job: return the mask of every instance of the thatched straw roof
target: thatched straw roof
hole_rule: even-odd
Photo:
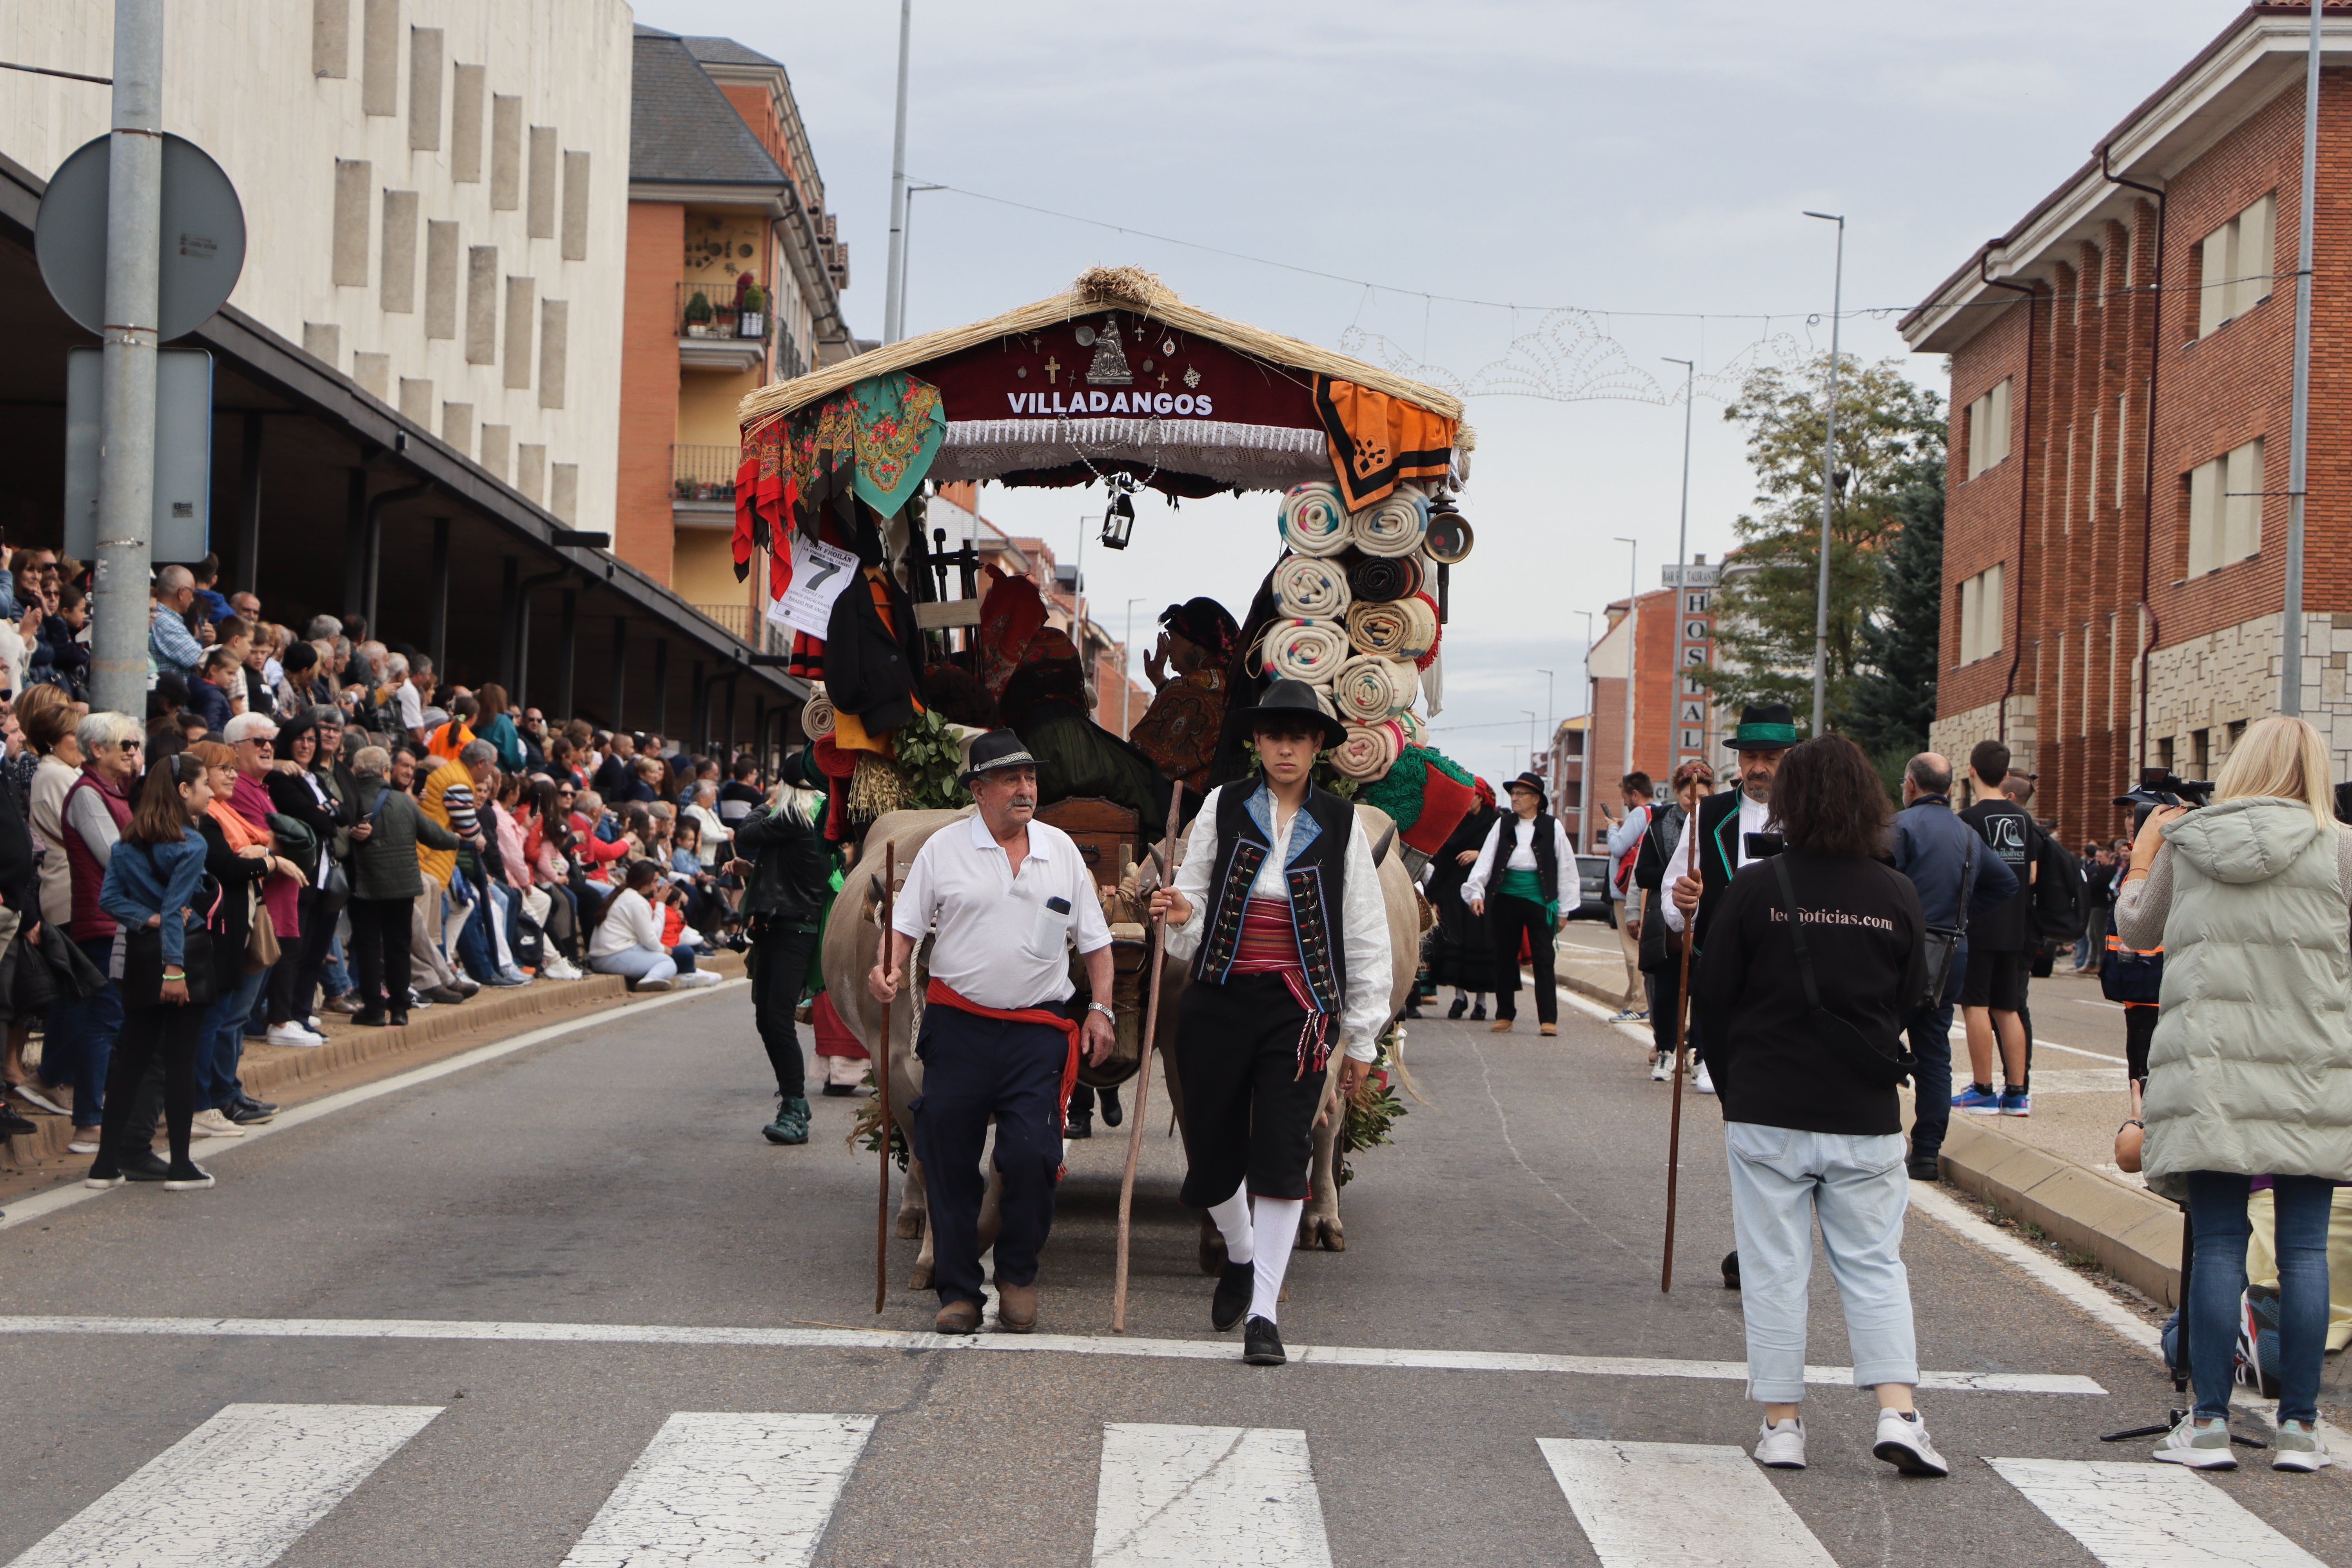
[[[1081,275],[1068,291],[985,321],[911,338],[751,392],[739,405],[739,421],[746,427],[808,405],[868,377],[909,369],[1003,336],[1069,321],[1107,306],[1130,309],[1169,326],[1270,362],[1345,380],[1410,401],[1439,416],[1459,421],[1465,410],[1459,399],[1444,391],[1308,342],[1216,316],[1182,303],[1156,276],[1140,268],[1097,267]]]

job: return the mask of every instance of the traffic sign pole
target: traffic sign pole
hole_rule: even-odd
[[[102,369],[98,548],[94,580],[92,699],[96,708],[128,714],[144,725],[156,400],[162,147],[161,98],[163,28],[163,0],[116,0]]]

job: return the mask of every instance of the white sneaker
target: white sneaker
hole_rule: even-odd
[[[2313,1423],[2302,1420],[2277,1423],[2273,1466],[2273,1470],[2310,1472],[2332,1466],[2333,1458]]]
[[[562,981],[575,981],[585,977],[583,972],[570,961],[559,954],[550,954],[541,971],[541,977]]]
[[[682,990],[703,988],[719,984],[722,976],[713,971],[698,970],[677,974],[675,980],[676,988]]]
[[[96,1154],[100,1148],[99,1128],[80,1129],[77,1128],[68,1144],[68,1152],[79,1154]]]
[[[219,1109],[207,1109],[197,1113],[192,1121],[192,1133],[198,1137],[239,1138],[245,1135],[247,1130],[229,1121]]]
[[[1874,1457],[1895,1467],[1903,1475],[1941,1478],[1949,1475],[1949,1466],[1932,1446],[1924,1421],[1914,1412],[1907,1420],[1904,1413],[1884,1408],[1879,1413],[1874,1450]]]
[[[304,1048],[316,1048],[326,1044],[324,1037],[312,1032],[299,1024],[290,1020],[286,1023],[271,1026],[266,1033],[265,1041],[269,1045]]]
[[[642,994],[663,993],[670,991],[673,986],[673,981],[666,979],[636,982],[631,988],[635,993]]]
[[[1705,1061],[1702,1058],[1697,1063],[1694,1078],[1694,1087],[1696,1092],[1711,1095],[1717,1092]]]
[[[1652,1081],[1669,1081],[1673,1075],[1672,1057],[1668,1053],[1660,1052],[1654,1058],[1650,1076]]]
[[[1754,1454],[1756,1461],[1766,1468],[1797,1469],[1806,1468],[1805,1438],[1801,1418],[1791,1416],[1776,1425],[1767,1423],[1759,1428],[1759,1437]]]
[[[2152,1455],[2157,1461],[2178,1464],[2199,1469],[2233,1470],[2238,1467],[2225,1419],[2217,1418],[2200,1423],[2193,1413],[2183,1416]]]

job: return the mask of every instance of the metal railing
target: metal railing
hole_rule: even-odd
[[[764,342],[774,322],[772,310],[739,311],[733,289],[713,284],[680,283],[677,291],[677,332],[680,339],[747,340]]]
[[[733,502],[736,478],[742,456],[738,446],[674,444],[672,447],[673,500],[683,502]]]

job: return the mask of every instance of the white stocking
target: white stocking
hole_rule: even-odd
[[[1277,1306],[1288,1261],[1297,1240],[1305,1200],[1279,1200],[1261,1196],[1255,1200],[1255,1286],[1250,1315],[1278,1322]]]
[[[1254,1258],[1254,1243],[1248,1194],[1244,1188],[1238,1188],[1227,1200],[1210,1208],[1208,1212],[1225,1241],[1228,1261],[1234,1264],[1249,1264]]]

